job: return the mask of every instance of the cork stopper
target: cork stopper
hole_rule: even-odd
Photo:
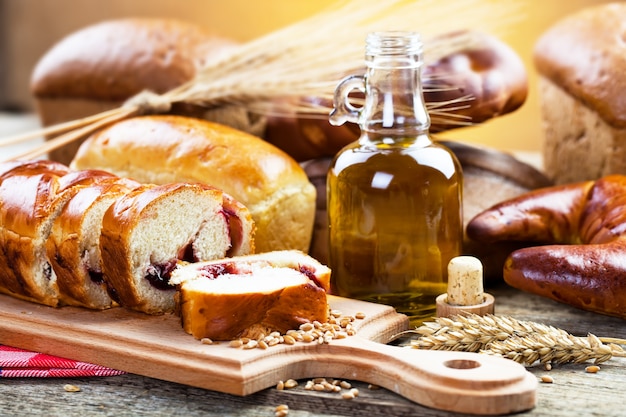
[[[448,265],[448,283],[447,292],[438,296],[436,300],[437,316],[442,317],[447,317],[463,313],[470,313],[482,315],[489,314],[493,314],[495,300],[493,296],[483,291],[483,266],[479,259],[471,256],[460,256],[452,259]]]

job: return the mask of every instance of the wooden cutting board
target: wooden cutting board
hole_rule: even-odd
[[[329,296],[331,307],[347,315],[365,312],[365,319],[355,321],[357,334],[328,344],[306,343],[273,346],[267,349],[240,349],[229,347],[227,343],[205,345],[184,332],[177,317],[172,315],[151,316],[118,308],[105,311],[92,311],[74,307],[50,308],[0,295],[0,343],[11,346],[101,365],[131,373],[237,395],[247,395],[276,385],[279,380],[321,377],[357,380],[382,386],[424,406],[456,412],[488,415],[513,413],[535,407],[537,379],[522,366],[510,360],[484,355],[460,352],[427,351],[383,344],[395,335],[408,327],[407,318],[388,306]]]

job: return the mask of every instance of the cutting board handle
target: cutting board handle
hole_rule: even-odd
[[[354,336],[319,347],[315,352],[302,350],[298,353],[294,350],[282,352],[287,355],[295,354],[292,361],[281,358],[289,378],[329,377],[356,380],[381,386],[426,407],[461,413],[485,415],[501,415],[519,412],[533,408],[536,403],[537,378],[516,362],[499,357],[483,354],[463,352],[421,350],[409,347],[387,345]]]

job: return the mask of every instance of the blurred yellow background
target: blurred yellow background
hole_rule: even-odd
[[[220,34],[242,41],[249,40],[302,19],[334,3],[334,0],[266,0],[260,1],[238,0],[106,0],[0,0],[0,110],[10,108],[26,111],[33,111],[28,86],[31,71],[38,59],[57,41],[69,33],[101,20],[126,16],[168,16],[187,20],[201,24]],[[538,98],[536,92],[536,76],[532,63],[532,49],[539,36],[558,19],[580,8],[607,2],[606,0],[525,0],[525,11],[522,21],[500,37],[518,53],[525,63],[529,77],[529,96],[523,107],[512,114],[498,118],[476,127],[458,129],[443,134],[447,138],[509,150],[536,151],[541,148],[542,139]]]

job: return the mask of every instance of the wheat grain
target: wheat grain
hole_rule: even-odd
[[[562,329],[530,321],[521,321],[508,316],[484,315],[460,315],[449,318],[441,317],[432,322],[426,322],[416,329],[405,333],[420,335],[409,343],[414,348],[423,349],[477,352],[501,356],[529,366],[537,362],[544,364],[582,363],[593,360],[596,365],[615,357],[626,357],[626,352],[618,344],[626,344],[626,340],[611,338],[607,338],[608,344],[603,343],[602,339],[590,333],[585,337],[575,336]]]

